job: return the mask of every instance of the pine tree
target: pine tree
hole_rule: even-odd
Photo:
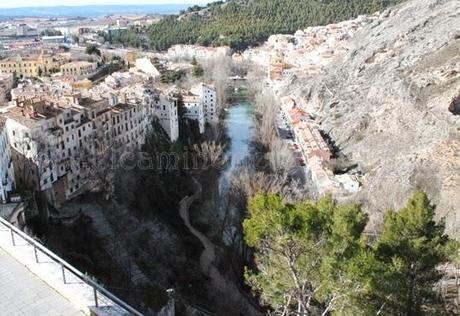
[[[429,307],[436,306],[436,295],[434,288],[436,282],[440,280],[441,274],[435,267],[446,262],[457,255],[458,244],[450,239],[444,232],[445,226],[443,222],[438,223],[434,220],[435,208],[423,191],[417,191],[414,195],[399,212],[389,211],[386,216],[382,234],[376,243],[374,248],[377,259],[382,263],[381,273],[377,275],[373,283],[377,302],[381,305],[380,309],[386,314],[393,315],[404,315],[411,316],[428,314]],[[439,309],[436,314],[441,315]]]

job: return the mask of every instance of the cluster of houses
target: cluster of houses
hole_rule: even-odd
[[[200,83],[188,91],[182,91],[173,86],[168,86],[159,82],[160,74],[147,57],[135,61],[134,66],[127,71],[111,73],[96,85],[90,85],[84,89],[78,88],[73,84],[59,78],[48,77],[38,81],[31,80],[25,81],[11,91],[11,101],[0,105],[0,147],[1,151],[0,164],[0,204],[8,202],[16,187],[26,187],[43,192],[51,204],[58,205],[88,190],[91,184],[88,180],[88,175],[92,172],[85,159],[98,159],[109,149],[118,155],[127,150],[139,149],[144,142],[154,119],[158,122],[173,143],[179,138],[178,94],[183,94],[184,118],[198,121],[199,133],[204,133],[206,124],[214,124],[218,121],[216,89],[212,85]],[[80,73],[69,70],[69,75],[79,78]],[[74,61],[72,68],[79,67]]]
[[[347,194],[353,194],[358,192],[360,187],[359,179],[355,176],[347,174],[335,175],[331,167],[331,165],[333,155],[329,146],[320,131],[320,129],[314,119],[305,111],[299,107],[295,99],[289,96],[282,98],[282,104],[281,108],[287,117],[292,128],[294,138],[298,145],[306,162],[307,175],[315,186],[319,196],[328,193],[332,193],[336,196]]]
[[[268,75],[271,80],[281,79],[284,73],[292,73],[296,74],[303,73],[314,74],[319,73],[324,66],[330,63],[336,58],[343,55],[350,49],[349,44],[352,37],[361,29],[365,26],[373,22],[378,16],[360,16],[355,19],[327,25],[310,27],[296,32],[292,35],[286,34],[279,34],[270,36],[264,45],[246,50],[243,55],[243,59],[247,60],[268,68]]]

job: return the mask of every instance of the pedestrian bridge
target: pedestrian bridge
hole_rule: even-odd
[[[142,314],[109,292],[87,275],[82,273],[45,247],[39,242],[26,234],[0,217],[0,298],[0,310],[3,315],[95,315],[99,316],[118,315],[142,315]]]

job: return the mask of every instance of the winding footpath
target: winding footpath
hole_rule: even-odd
[[[228,280],[220,273],[215,265],[216,257],[216,246],[202,233],[190,224],[189,210],[193,202],[197,200],[201,196],[202,190],[201,184],[194,178],[193,179],[196,189],[195,193],[191,196],[186,196],[180,201],[179,208],[180,215],[190,232],[199,239],[204,248],[200,258],[200,263],[202,271],[211,279],[212,284],[212,288],[218,290],[222,297],[238,304],[233,306],[240,306],[240,315],[262,315],[247,300],[237,287],[237,286]]]

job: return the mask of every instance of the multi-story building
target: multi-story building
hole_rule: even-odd
[[[9,195],[15,188],[14,173],[11,155],[8,137],[6,129],[6,120],[0,117],[0,203],[5,203],[8,201]]]
[[[16,181],[18,186],[27,187],[35,190],[46,191],[51,189],[53,183],[57,180],[58,176],[56,167],[51,156],[51,149],[59,145],[59,141],[60,132],[55,125],[56,117],[61,117],[64,115],[63,111],[58,109],[45,107],[44,101],[40,101],[35,104],[25,104],[21,107],[16,107],[11,109],[4,115],[7,119],[6,124],[14,162]]]
[[[184,112],[184,118],[197,121],[199,129],[200,134],[204,133],[205,129],[205,121],[203,107],[203,103],[201,97],[190,92],[184,95],[183,94]]]
[[[274,55],[276,56],[271,56],[270,60],[268,73],[269,75],[269,79],[274,80],[280,79],[283,73],[284,67],[285,67],[283,59],[284,58],[280,55]]]
[[[218,122],[217,93],[215,87],[211,85],[203,83],[199,84],[191,89],[192,92],[200,97],[203,104],[204,119],[206,123],[212,124]]]
[[[103,153],[115,153],[118,157],[123,151],[138,149],[145,139],[152,115],[150,115],[151,109],[143,102],[133,102],[127,98],[120,99],[115,96],[111,99],[102,99],[96,100],[89,97],[82,97],[79,93],[63,94],[60,98],[39,98],[23,101],[5,113],[8,136],[12,147],[18,184],[36,190],[43,191],[52,203],[59,204],[71,198],[92,187],[94,182],[90,180],[91,162],[95,159],[101,159]]]
[[[69,75],[79,80],[86,78],[90,76],[95,73],[97,67],[96,63],[94,63],[86,61],[77,61],[73,62],[67,63],[60,67],[60,70],[63,75]]]
[[[167,134],[172,142],[176,141],[178,139],[179,135],[178,117],[177,98],[169,95],[164,95],[157,93],[153,97],[153,105],[154,107],[153,114],[158,120],[160,124]]]
[[[49,73],[59,69],[60,63],[61,61],[52,57],[51,55],[41,54],[37,56],[19,56],[4,59],[0,61],[0,73],[5,74],[12,74],[16,73],[17,76],[28,77],[37,77],[43,74],[49,74]]]

